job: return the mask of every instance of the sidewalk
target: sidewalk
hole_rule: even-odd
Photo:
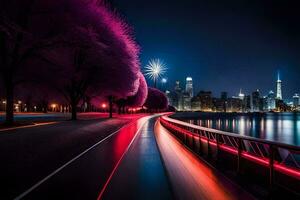
[[[113,175],[111,180],[108,184],[106,189],[103,194],[102,199],[152,199],[173,199],[172,193],[170,187],[166,174],[154,136],[154,124],[157,118],[156,117],[149,120],[143,127],[121,162],[119,166]]]

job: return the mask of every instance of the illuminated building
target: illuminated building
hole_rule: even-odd
[[[201,109],[201,104],[199,96],[194,96],[191,100],[191,105],[192,111],[200,111]]]
[[[182,90],[180,86],[180,82],[178,81],[175,82],[174,92],[170,92],[169,97],[170,100],[169,101],[171,106],[175,107],[177,109],[175,110],[182,111],[183,109],[183,94]]]
[[[260,110],[260,93],[258,89],[256,91],[252,92],[251,99],[251,112],[259,112]]]
[[[212,111],[213,103],[212,96],[212,92],[210,91],[200,91],[197,96],[199,97],[200,103],[200,110],[203,111]]]
[[[242,112],[250,112],[251,110],[251,96],[249,95],[245,95],[244,99],[242,101]]]
[[[192,77],[187,77],[186,80],[186,93],[188,93],[190,97],[193,97],[193,84]]]
[[[223,105],[223,112],[226,112],[227,110],[228,97],[228,93],[226,92],[221,92],[221,98]]]
[[[267,98],[268,111],[270,111],[276,109],[276,106],[275,95],[273,91],[270,91]]]
[[[231,97],[233,98],[228,98],[227,104],[227,108],[228,112],[241,112],[242,110],[242,106],[243,100],[239,99],[241,98]]]
[[[242,89],[241,88],[238,96],[239,99],[244,100],[245,94],[242,93]]]
[[[276,90],[277,88],[276,99],[282,100],[282,81],[280,79],[280,74],[278,73],[277,83],[277,87]]]
[[[268,111],[268,96],[263,96],[262,100],[261,98],[262,104],[262,110],[264,111]]]
[[[191,109],[191,102],[192,96],[191,98],[190,93],[186,92],[184,94],[183,92],[182,99],[183,107],[183,111],[191,111],[192,107]]]
[[[226,112],[226,107],[224,107],[225,105],[225,101],[221,98],[213,98],[213,111],[220,112]]]
[[[300,105],[300,99],[299,94],[295,94],[293,97],[293,106],[295,107],[299,107]]]
[[[172,96],[170,91],[166,90],[166,92],[165,93],[168,101],[168,105],[173,105],[173,101]]]
[[[174,87],[175,91],[176,92],[181,93],[180,82],[177,80],[175,83],[175,89]]]
[[[228,107],[230,112],[246,112],[247,108],[247,102],[250,102],[250,97],[244,95],[246,94],[242,93],[242,89],[240,89],[240,91],[237,97],[236,96],[232,96],[234,97],[228,99]]]

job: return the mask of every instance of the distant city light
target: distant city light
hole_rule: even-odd
[[[166,67],[164,63],[159,59],[151,59],[147,65],[146,64],[145,71],[145,75],[152,79],[154,82],[154,87],[156,87],[156,83],[158,78],[159,78],[165,73],[167,68]]]
[[[188,77],[187,76],[186,81],[192,81],[192,77]]]
[[[167,81],[167,79],[166,78],[162,78],[162,83],[166,83]]]
[[[101,106],[102,108],[106,108],[106,104],[104,102]]]

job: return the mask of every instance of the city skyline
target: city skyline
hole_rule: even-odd
[[[232,93],[228,92],[226,89],[218,93],[208,88],[202,87],[197,86],[197,80],[196,80],[191,76],[187,76],[186,78],[182,77],[181,79],[178,79],[172,83],[169,83],[167,88],[165,89],[169,90],[174,88],[176,81],[179,81],[181,87],[185,87],[187,77],[188,78],[192,78],[193,82],[193,95],[197,95],[198,92],[203,91],[211,91],[214,97],[220,97],[222,93],[223,92],[227,92],[228,96],[233,97],[238,96],[242,93],[244,95],[249,95],[253,92],[259,90],[261,96],[267,96],[271,90],[275,93],[277,99],[283,100],[287,102],[292,102],[293,100],[293,96],[300,93],[300,90],[292,91],[292,93],[289,97],[285,92],[285,88],[286,90],[285,84],[285,80],[282,80],[279,70],[278,70],[276,74],[277,79],[273,81],[274,88],[269,88],[260,89],[262,88],[257,88],[251,91],[245,89],[241,87],[236,91]],[[283,90],[282,87],[282,82],[284,85]],[[280,88],[278,92],[278,87],[280,84]],[[181,81],[182,78],[185,81]],[[280,91],[280,94],[277,93]],[[201,88],[199,89],[196,88]]]
[[[291,100],[287,98],[283,98],[282,93],[284,93],[284,90],[282,90],[282,81],[279,72],[277,73],[276,88],[275,92],[271,89],[267,94],[261,93],[259,89],[248,93],[243,92],[241,88],[238,95],[229,96],[227,91],[222,91],[219,95],[213,94],[211,90],[206,90],[194,91],[193,78],[189,76],[185,78],[185,83],[180,84],[180,81],[177,80],[173,88],[167,88],[165,92],[168,99],[169,105],[173,106],[176,110],[181,111],[192,111],[215,112],[240,112],[244,113],[249,112],[283,112],[300,111],[300,99],[298,93],[295,93],[291,98]]]

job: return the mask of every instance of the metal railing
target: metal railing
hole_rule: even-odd
[[[205,153],[208,157],[215,156],[218,160],[220,151],[233,155],[236,159],[236,171],[240,173],[242,160],[247,160],[265,168],[268,170],[270,188],[272,188],[274,183],[274,173],[279,173],[296,180],[297,183],[300,183],[300,147],[277,142],[269,141],[257,138],[250,137],[228,132],[218,130],[199,126],[188,123],[178,120],[170,118],[167,116],[163,116],[159,119],[162,125],[169,130],[187,146],[195,152],[201,154]],[[212,153],[212,149],[214,149],[214,154]]]

